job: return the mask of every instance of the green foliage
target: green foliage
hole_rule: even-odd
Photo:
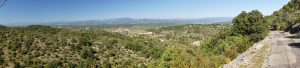
[[[14,66],[12,67],[17,68],[21,68],[20,64],[18,63],[14,63]]]
[[[52,61],[48,63],[45,65],[45,68],[57,68],[62,66],[62,62],[56,61]]]
[[[89,30],[81,29],[64,29],[49,27],[50,26],[33,25],[26,27],[8,27],[3,29],[0,36],[4,42],[0,44],[0,50],[6,50],[4,51],[0,51],[0,62],[2,57],[4,63],[0,65],[6,65],[9,63],[19,62],[14,66],[38,68],[41,67],[55,68],[59,67],[63,68],[67,67],[72,68],[93,68],[97,67],[114,68],[130,67],[137,68],[143,68],[148,67],[152,68],[163,67],[175,67],[184,68],[193,67],[195,68],[200,67],[202,68],[217,67],[222,65],[236,57],[238,53],[245,52],[251,44],[251,37],[238,32],[234,32],[234,27],[230,25],[211,24],[213,25],[188,25],[165,27],[158,29],[152,29],[157,32],[152,35],[129,35],[104,31],[100,29],[93,29]],[[261,28],[258,26],[254,26],[252,31],[260,31],[258,30],[254,30],[254,28]],[[253,21],[259,19],[254,17],[250,19]],[[249,33],[253,35],[257,33]],[[8,52],[6,53],[1,53],[2,52]]]
[[[91,38],[87,35],[89,34],[82,34],[80,38],[79,39],[79,45],[87,46],[91,46],[93,43],[93,41],[89,39]]]
[[[20,48],[21,48],[22,43],[20,42],[17,41],[19,40],[17,40],[13,41],[12,43],[9,43],[13,45],[14,46],[10,46],[7,48],[13,50],[11,51],[15,51]]]
[[[223,46],[224,48],[224,52],[225,56],[231,58],[229,59],[233,59],[238,55],[236,54],[241,53],[245,51],[251,46],[249,40],[247,38],[240,36],[232,36],[228,37],[222,41],[221,41],[219,46]]]
[[[1,44],[0,42],[0,63],[0,67],[7,67],[8,63],[11,63],[20,62],[19,66],[17,63],[14,66],[29,67],[33,68],[38,67],[51,67],[49,68],[58,67],[106,67],[110,68],[115,67],[128,67],[133,66],[138,67],[143,64],[148,64],[154,61],[159,58],[164,51],[165,46],[159,40],[142,37],[132,37],[124,35],[117,33],[113,33],[101,30],[92,30],[70,29],[66,29],[54,28],[49,26],[35,25],[31,25],[26,27],[9,27],[0,29]],[[8,53],[2,53],[6,51]]]
[[[248,13],[244,11],[236,17],[235,17],[233,21],[234,25],[233,26],[234,32],[232,32],[236,35],[239,35],[240,34],[244,36],[249,36],[251,41],[255,42],[259,42],[258,41],[263,39],[267,34],[269,32],[269,28],[268,28],[270,24],[268,23],[268,19],[263,17],[262,13],[257,10],[254,10]]]
[[[80,54],[81,58],[88,59],[93,58],[95,53],[97,53],[91,48],[87,48],[89,49],[82,50]]]
[[[279,10],[274,12],[271,16],[273,22],[272,24],[272,28],[275,30],[281,30],[288,31],[292,30],[292,26],[298,23],[300,23],[300,11],[299,7],[300,5],[300,1],[298,0],[291,0],[288,4],[283,6],[284,7]],[[298,30],[297,32],[299,32]],[[294,33],[293,31],[292,33]]]
[[[233,21],[234,25],[234,27],[233,27],[235,32],[239,34],[245,35],[249,35],[253,33],[258,32],[257,26],[261,25],[263,18],[263,16],[259,11],[255,10],[253,11],[248,13],[244,11],[236,17],[235,17]]]
[[[187,68],[191,67],[194,68],[204,68],[217,67],[221,65],[219,64],[224,64],[223,57],[218,57],[218,60],[214,60],[217,58],[210,58],[213,57],[217,57],[214,55],[208,55],[212,53],[211,49],[213,49],[214,48],[205,47],[205,44],[197,45],[190,44],[192,43],[199,40],[203,43],[208,42],[203,40],[208,39],[210,39],[212,35],[213,36],[217,35],[218,36],[226,36],[228,31],[231,31],[228,25],[225,25],[213,24],[211,25],[184,25],[180,26],[164,27],[157,30],[155,30],[157,35],[161,38],[165,40],[164,42],[170,43],[164,50],[157,62],[153,62],[153,63],[148,65],[148,67],[153,68],[159,67],[160,68],[172,68],[176,67],[181,68]],[[225,35],[217,34],[221,33]],[[217,38],[216,41],[218,41]],[[214,47],[213,44],[212,47]]]
[[[201,48],[200,50],[203,51],[204,54],[208,56],[205,57],[209,57],[208,60],[212,61],[211,63],[207,63],[206,65],[210,65],[211,64],[215,66],[216,67],[220,66],[225,63],[230,61],[235,58],[238,54],[243,52],[247,50],[250,46],[257,42],[261,40],[266,36],[268,35],[269,30],[269,26],[271,21],[269,17],[263,17],[263,16],[258,10],[254,10],[248,13],[244,11],[236,17],[233,20],[233,25],[230,29],[224,30],[218,34],[209,39],[205,41],[205,43]]]
[[[191,55],[187,54],[185,50],[182,48],[180,48],[176,46],[169,48],[166,49],[162,55],[162,56],[159,60],[159,62],[155,63],[157,65],[154,65],[160,68],[171,68],[178,67],[180,68],[189,67],[191,63],[188,61],[191,60]]]

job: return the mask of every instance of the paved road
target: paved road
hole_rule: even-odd
[[[284,33],[279,31],[272,31],[270,36],[271,36],[271,54],[269,57],[268,65],[267,68],[300,68],[300,38],[294,38],[295,35],[292,35],[288,33]]]

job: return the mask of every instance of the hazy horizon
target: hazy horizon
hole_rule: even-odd
[[[207,17],[193,18],[138,18],[124,17],[118,17],[114,18],[110,18],[98,19],[93,19],[79,20],[73,20],[65,21],[61,20],[55,21],[51,21],[37,22],[30,22],[33,23],[41,23],[54,22],[69,22],[80,21],[84,21],[97,20],[102,20],[115,19],[129,18],[132,19],[162,19],[173,20],[171,19],[177,20],[175,19],[181,20],[185,20],[198,19],[214,18],[235,18],[233,17]],[[21,23],[19,22],[11,22],[14,23]]]
[[[113,18],[105,19],[83,20],[67,21],[58,21],[42,22],[22,22],[6,23],[0,23],[0,25],[11,26],[20,26],[37,25],[53,25],[68,24],[73,23],[73,25],[76,24],[78,25],[78,22],[85,22],[87,26],[88,25],[89,25],[96,22],[98,23],[98,25],[102,23],[105,23],[114,21],[116,23],[112,23],[108,25],[117,25],[116,22],[118,22],[118,24],[129,24],[125,21],[127,20],[132,20],[132,22],[140,22],[134,24],[144,24],[155,23],[152,21],[163,23],[171,23],[170,21],[175,24],[180,22],[181,20],[182,24],[192,24],[191,22],[193,22],[193,24],[210,24],[216,23],[229,22],[234,18],[232,17],[214,17],[198,18],[171,18],[167,19],[157,18],[133,18],[125,17],[121,17],[119,18]],[[122,22],[124,21],[127,23]],[[144,22],[147,21],[149,22]],[[166,21],[167,20],[169,21]]]
[[[150,19],[191,19],[200,18],[223,17],[234,17],[242,11],[259,10],[265,15],[270,15],[274,11],[282,7],[282,5],[286,4],[289,0],[283,0],[275,2],[271,0],[248,0],[244,1],[234,0],[219,1],[215,0],[203,0],[199,1],[193,0],[163,0],[165,1],[157,0],[142,0],[144,1],[136,0],[128,0],[124,1],[116,0],[71,0],[28,0],[8,0],[4,6],[0,8],[0,24],[19,23],[21,24],[26,23],[49,22],[62,21],[70,21],[93,20],[98,20],[116,18],[121,18],[125,17],[139,19],[145,18]],[[272,2],[272,4],[269,3]]]

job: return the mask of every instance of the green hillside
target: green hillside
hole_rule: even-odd
[[[300,0],[292,0],[287,4],[282,7],[284,8],[278,9],[280,10],[274,12],[270,17],[271,20],[272,18],[272,23],[273,21],[272,25],[271,25],[274,30],[282,30],[287,31],[293,33],[300,32],[298,31],[293,31],[292,26],[298,23],[300,23]]]

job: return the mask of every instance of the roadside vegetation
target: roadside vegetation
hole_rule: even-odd
[[[210,59],[211,63],[206,63],[204,64],[208,64],[207,68],[208,67],[214,66],[216,67],[221,66],[226,63],[232,60],[237,57],[238,54],[243,52],[245,51],[255,43],[261,40],[265,37],[266,37],[269,31],[268,27],[270,22],[266,21],[269,20],[263,16],[258,10],[254,10],[250,12],[246,12],[244,11],[234,18],[233,23],[229,30],[223,31],[209,39],[210,40],[205,41],[206,44],[203,45],[200,52],[204,53],[204,55]],[[210,64],[212,65],[209,66],[209,64]]]
[[[300,31],[299,28],[300,24],[299,26],[300,20],[300,10],[299,5],[300,7],[300,1],[298,0],[291,0],[288,4],[284,5],[280,10],[276,11],[269,17],[273,23],[271,25],[274,31],[275,30],[281,30],[292,33],[298,33]]]

